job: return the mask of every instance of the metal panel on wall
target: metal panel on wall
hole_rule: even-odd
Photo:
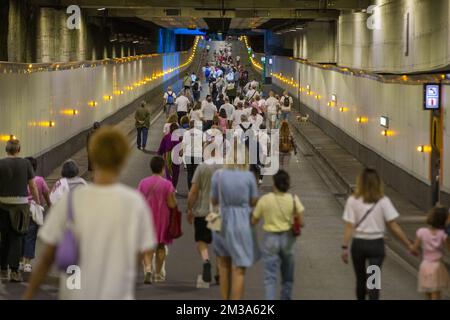
[[[174,53],[162,55],[156,55],[139,59],[131,59],[117,63],[101,63],[88,67],[80,67],[72,69],[28,72],[8,72],[8,64],[0,65],[0,143],[4,144],[11,134],[21,140],[23,156],[30,155],[37,156],[63,143],[72,137],[90,127],[94,121],[101,121],[168,79],[175,76],[184,70],[192,60],[193,52],[192,48],[189,52]]]
[[[281,74],[285,81],[273,76],[273,82],[280,87],[285,88],[294,96],[299,96],[299,90],[295,84],[304,89],[309,85],[312,92],[309,96],[304,91],[300,96],[300,101],[309,107],[363,145],[379,154],[385,159],[401,168],[426,184],[430,183],[429,171],[430,161],[430,154],[417,152],[417,147],[421,145],[428,145],[430,140],[429,128],[430,124],[430,113],[423,110],[423,85],[395,83],[386,83],[367,78],[320,68],[301,63],[285,57],[274,56],[273,74]],[[384,128],[380,126],[379,119],[381,115],[389,118],[389,135],[384,137],[381,133]],[[333,94],[338,99],[335,105],[328,106]],[[358,122],[356,118],[363,118],[365,122]],[[294,85],[287,83],[293,78]],[[256,60],[260,59],[259,55]]]

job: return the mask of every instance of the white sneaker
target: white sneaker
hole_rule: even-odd
[[[32,268],[31,264],[25,264],[23,270],[25,273],[30,273],[32,272]]]
[[[19,271],[23,271],[24,269],[24,263],[22,262],[19,263],[19,268],[18,269]]]

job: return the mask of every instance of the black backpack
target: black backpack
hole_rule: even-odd
[[[283,104],[285,107],[289,107],[290,105],[290,97],[288,96],[284,96],[284,99]]]
[[[198,91],[199,87],[198,82],[195,82],[193,86],[193,91]]]

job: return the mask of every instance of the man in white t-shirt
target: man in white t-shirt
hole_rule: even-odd
[[[186,164],[187,168],[187,174],[188,190],[190,190],[191,186],[192,179],[195,171],[198,165],[202,162],[203,152],[203,131],[197,128],[196,127],[196,123],[192,120],[190,123],[190,128],[183,134],[183,138],[182,143],[184,160]]]
[[[202,111],[204,123],[203,126],[203,130],[205,131],[212,127],[214,117],[217,111],[216,107],[212,101],[212,97],[208,96],[202,105],[201,111]]]
[[[233,102],[233,104],[236,108],[239,103],[240,103],[244,104],[245,102],[245,97],[242,93],[241,95],[236,97]]]
[[[129,143],[126,137],[118,129],[105,127],[98,130],[90,140],[89,149],[94,171],[94,184],[78,188],[67,194],[51,208],[39,235],[44,244],[41,259],[32,276],[28,287],[24,295],[24,299],[32,299],[57,257],[57,247],[64,238],[70,210],[73,214],[73,231],[75,235],[78,254],[75,269],[61,270],[59,299],[113,300],[134,299],[136,278],[139,263],[144,253],[155,248],[156,242],[151,211],[144,199],[137,191],[118,182],[121,170],[124,166],[128,157]],[[111,149],[111,143],[117,148]],[[66,282],[69,275],[72,280]]]
[[[219,114],[221,109],[225,109],[225,111],[227,115],[227,119],[228,121],[232,121],[232,117],[235,110],[235,108],[230,102],[228,97],[225,97],[224,99],[225,103],[220,107],[219,112]]]
[[[249,89],[246,94],[246,98],[249,102],[252,98],[255,98],[258,93],[256,89],[258,88],[256,86],[252,86],[250,90]]]
[[[184,93],[180,93],[182,94],[176,99],[175,103],[177,107],[178,122],[179,121],[180,123],[181,118],[186,115],[187,115],[189,106],[190,104],[190,100],[186,97]]]
[[[279,107],[279,103],[278,99],[275,98],[275,93],[271,90],[269,93],[269,97],[265,102],[265,107],[267,114],[267,120],[268,118],[270,124],[270,128],[273,129],[275,126],[276,119],[277,113]]]
[[[233,119],[233,128],[237,128],[241,123],[241,116],[243,115],[247,115],[247,111],[243,109],[243,107],[242,103],[238,103],[237,108],[234,112],[232,117]]]
[[[262,116],[259,114],[257,109],[256,108],[252,108],[251,113],[249,117],[249,120],[252,124],[253,129],[258,130],[260,129],[260,127],[264,120]]]

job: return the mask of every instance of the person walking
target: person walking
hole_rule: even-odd
[[[259,258],[260,252],[259,252],[254,232],[250,223],[251,211],[256,204],[258,195],[256,182],[253,174],[248,170],[248,164],[238,164],[239,156],[246,156],[239,152],[242,148],[237,146],[237,150],[232,158],[228,160],[224,168],[215,172],[212,177],[211,186],[211,201],[213,206],[219,206],[222,222],[221,232],[213,232],[213,247],[219,262],[220,289],[223,300],[241,300],[244,296],[244,282],[246,269],[255,263]]]
[[[282,121],[288,121],[292,109],[293,103],[293,99],[290,95],[289,97],[288,91],[284,90],[283,95],[280,99],[281,113],[281,117]]]
[[[199,165],[195,171],[192,181],[192,185],[189,191],[187,209],[187,217],[188,223],[194,226],[194,236],[198,251],[201,257],[203,263],[202,276],[203,281],[208,283],[212,281],[211,265],[208,247],[212,241],[212,234],[211,230],[207,228],[207,222],[205,218],[210,211],[210,198],[211,180],[214,173],[222,167],[221,165],[217,164],[214,158],[209,155],[205,154],[205,161]]]
[[[37,204],[41,204],[37,188],[34,180],[35,174],[32,166],[28,160],[19,157],[21,149],[19,140],[15,139],[10,139],[6,144],[5,150],[7,155],[5,159],[0,159],[0,265],[1,269],[0,274],[2,279],[12,282],[22,282],[22,276],[19,267],[22,251],[23,233],[29,230],[23,230],[21,220],[29,218],[29,193],[31,193],[33,199]]]
[[[229,98],[225,96],[224,101],[225,103],[220,107],[219,112],[220,114],[221,110],[225,110],[228,124],[227,123],[227,128],[231,130],[233,118],[233,114],[235,110],[235,108],[230,102]]]
[[[178,182],[181,161],[178,161],[181,159],[173,159],[172,155],[172,151],[176,145],[177,145],[181,142],[179,137],[174,132],[179,128],[178,124],[174,123],[170,127],[170,132],[163,137],[160,144],[158,151],[157,150],[158,155],[162,156],[165,162],[165,177],[172,182],[174,188],[176,189]]]
[[[259,199],[252,216],[252,224],[256,225],[262,217],[264,221],[263,229],[264,231],[264,278],[266,297],[267,300],[276,300],[277,281],[278,273],[281,273],[281,300],[291,300],[294,281],[295,259],[295,242],[296,238],[292,231],[294,218],[296,216],[301,227],[305,226],[303,216],[304,208],[298,197],[288,192],[291,184],[289,174],[283,170],[279,170],[273,177],[273,192],[266,194]]]
[[[39,234],[40,239],[44,244],[39,262],[32,272],[30,281],[22,298],[31,300],[36,294],[57,256],[57,250],[65,236],[69,216],[73,217],[73,231],[76,236],[76,246],[78,250],[78,266],[81,271],[80,287],[74,290],[66,285],[73,275],[67,274],[65,270],[61,270],[59,298],[63,300],[124,300],[134,299],[137,267],[137,262],[142,260],[144,253],[154,248],[156,244],[151,212],[141,194],[131,188],[119,183],[120,174],[126,163],[130,152],[128,139],[119,129],[105,126],[97,131],[90,141],[89,150],[95,170],[93,184],[74,190],[67,194],[51,208],[47,218]]]
[[[23,239],[22,256],[22,260],[19,265],[19,269],[26,273],[30,273],[32,271],[32,267],[31,263],[35,256],[35,248],[39,226],[30,216],[30,222],[28,231]],[[35,184],[37,189],[41,206],[47,205],[48,209],[51,205],[49,194],[50,190],[44,178],[36,175],[34,179]],[[24,158],[29,161],[35,173],[37,170],[37,160],[32,157]],[[29,190],[29,199],[30,203],[33,202],[33,198]]]
[[[192,84],[192,90],[194,103],[199,101],[200,99],[201,90],[201,86],[200,79],[197,78]]]
[[[152,172],[152,176],[145,178],[139,182],[138,190],[145,198],[152,215],[156,237],[157,246],[155,250],[151,250],[146,252],[143,259],[144,269],[144,283],[149,284],[153,282],[161,282],[165,281],[165,274],[162,274],[162,270],[166,256],[166,246],[171,244],[173,240],[168,233],[170,218],[170,210],[176,208],[177,204],[175,196],[175,190],[171,182],[163,177],[164,173],[164,159],[159,156],[154,156],[150,162],[150,167]],[[153,270],[153,260],[155,256],[155,270]]]
[[[211,128],[215,116],[217,112],[217,109],[213,102],[212,96],[208,96],[202,105],[201,112],[202,110],[203,120],[203,131],[206,131]]]
[[[227,82],[225,94],[229,99],[229,101],[235,101],[237,94],[237,90],[236,86],[234,82],[229,82],[228,84]]]
[[[88,147],[90,139],[92,136],[101,126],[100,122],[94,122],[93,126],[89,131],[87,135],[86,142],[86,147],[88,162],[88,170],[90,173],[93,169],[92,168],[92,164],[89,156]]]
[[[449,217],[448,208],[439,206],[434,208],[428,213],[427,220],[428,226],[418,229],[416,233],[416,238],[412,251],[416,255],[421,248],[422,252],[422,261],[420,265],[418,279],[418,292],[425,294],[427,300],[440,300],[442,291],[446,290],[449,285],[449,276],[445,264],[442,262],[444,247],[447,247],[450,251],[450,237],[445,233],[446,224],[450,222]]]
[[[166,122],[163,127],[163,133],[164,135],[168,133],[169,133],[171,124],[173,123],[177,123],[179,122],[178,117],[176,112],[174,112],[169,115],[166,121]]]
[[[281,168],[288,168],[289,166],[292,150],[297,155],[297,148],[293,137],[290,130],[288,123],[284,120],[281,125],[280,131],[279,142],[279,162]]]
[[[186,73],[183,79],[183,87],[185,92],[189,91],[191,87],[192,79],[189,74],[190,73]]]
[[[376,170],[369,168],[363,170],[357,179],[356,190],[353,195],[349,197],[346,203],[343,216],[345,223],[345,227],[342,248],[342,259],[344,263],[348,264],[349,250],[349,245],[352,238],[351,254],[354,269],[356,276],[356,296],[358,300],[365,300],[367,293],[370,300],[378,300],[380,296],[380,288],[367,288],[367,264],[381,268],[385,255],[385,247],[384,243],[385,225],[387,225],[393,234],[411,251],[413,251],[413,245],[409,240],[396,220],[400,216],[388,197],[384,195],[384,188],[383,183]]]
[[[202,162],[203,158],[203,131],[196,127],[196,120],[191,120],[189,129],[183,135],[183,141],[182,139],[184,161],[186,164],[187,172],[187,176],[188,190],[190,190],[192,183],[192,179],[196,170],[198,165]]]
[[[190,100],[186,97],[185,93],[182,92],[179,97],[178,96],[175,102],[175,103],[177,107],[177,111],[178,121],[180,121],[183,116],[187,115],[190,104]]]
[[[269,128],[271,129],[275,129],[277,114],[279,106],[279,100],[275,98],[275,92],[271,90],[269,93],[269,97],[270,98],[266,99],[265,104],[266,116],[269,122]]]
[[[142,101],[140,106],[141,107],[136,110],[135,115],[135,126],[137,130],[137,148],[140,150],[145,150],[146,144],[147,142],[148,132],[150,125],[150,113],[147,107],[146,106],[146,102]]]
[[[164,110],[167,117],[169,115],[176,111],[175,108],[175,102],[177,97],[171,86],[168,86],[167,91],[164,93],[163,98]]]
[[[79,170],[78,166],[74,160],[68,158],[63,164],[61,172],[61,177],[54,185],[50,193],[49,197],[52,204],[54,204],[60,200],[66,193],[73,190],[78,187],[82,187],[87,185],[87,182],[83,178],[79,176]]]

